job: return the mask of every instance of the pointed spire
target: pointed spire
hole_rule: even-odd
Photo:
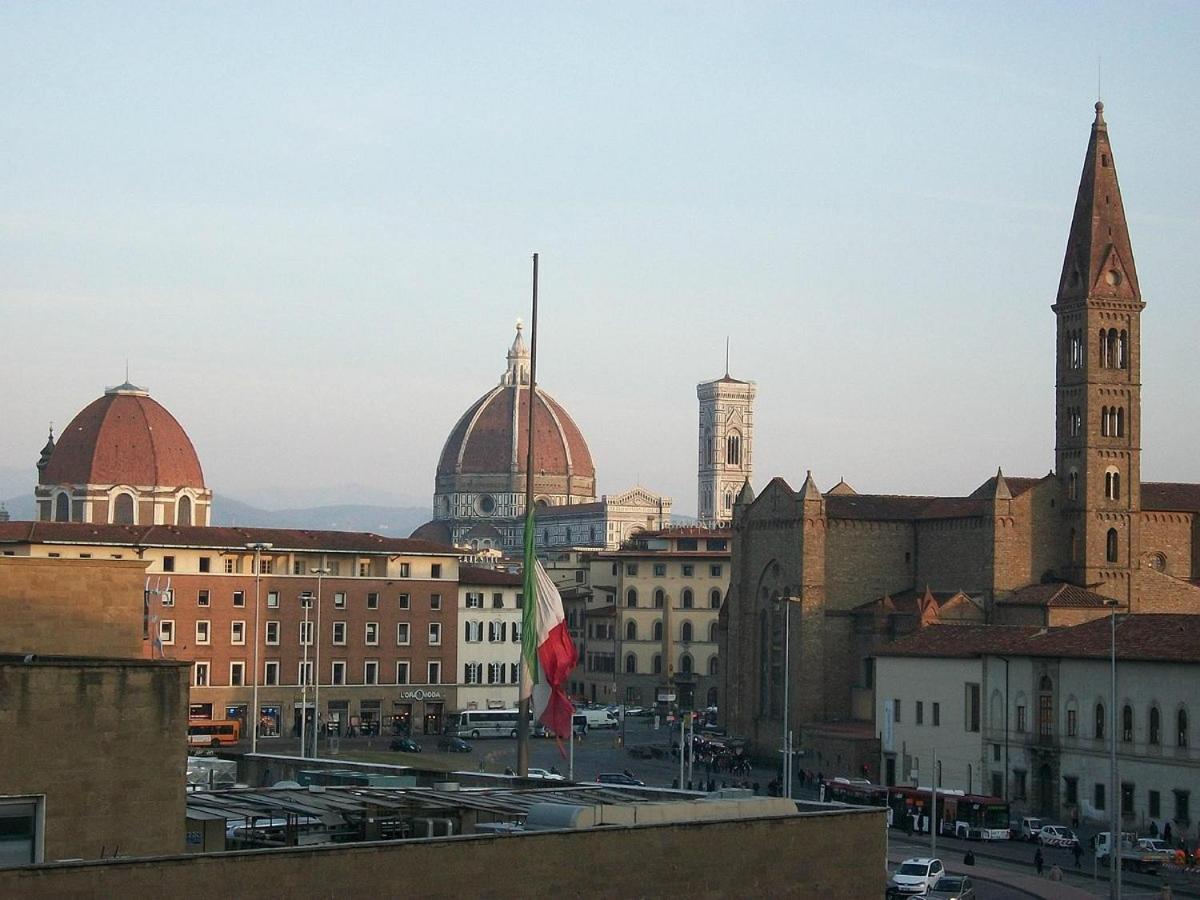
[[[746,478],[740,490],[735,502],[741,505],[748,505],[753,502],[755,498],[755,494],[751,486],[749,479]]]
[[[530,354],[522,336],[523,323],[519,318],[516,322],[516,334],[512,344],[507,354],[507,368],[501,380],[501,385],[520,385],[529,383],[530,363]]]
[[[1096,101],[1095,115],[1074,210],[1058,292],[1058,302],[1083,300],[1090,298],[1140,301],[1140,292],[1129,234],[1103,111],[1103,102]]]
[[[800,490],[800,499],[805,500],[820,500],[822,496],[814,481],[810,470],[807,470],[806,478]]]
[[[36,465],[39,471],[43,470],[47,466],[55,448],[55,444],[53,432],[53,423],[51,422],[49,426],[49,432],[47,442],[42,448],[39,460]]]
[[[1011,491],[1003,475],[1002,468],[998,467],[997,473],[995,477],[995,482],[992,499],[997,500],[1013,500]]]

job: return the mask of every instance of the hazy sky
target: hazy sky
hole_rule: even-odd
[[[797,486],[809,467],[823,489],[844,475],[859,491],[964,494],[995,471],[1043,475],[1053,463],[1053,302],[1102,64],[1102,92],[1147,308],[1143,320],[1144,478],[1200,481],[1196,252],[1200,242],[1200,5],[1103,3],[810,5],[797,3],[59,4],[24,2],[0,6],[0,471],[29,480],[50,419],[61,426],[125,371],[182,421],[214,490],[266,505],[331,500],[430,503],[437,455],[457,416],[500,377],[515,318],[528,316],[531,252],[542,253],[540,382],[569,409],[589,441],[604,493],[640,483],[673,496],[677,512],[695,511],[696,382],[721,375],[726,334],[732,339],[734,376],[758,381],[755,486],[781,474]]]

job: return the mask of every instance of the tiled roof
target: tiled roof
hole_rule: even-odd
[[[1008,487],[1011,494],[1014,498],[1026,492],[1053,475],[1047,475],[1040,477],[1016,477],[1004,476],[1004,480]],[[970,497],[975,499],[990,498],[994,495],[996,486],[996,476],[992,476],[971,493]]]
[[[1103,608],[1109,603],[1109,598],[1076,585],[1061,583],[1028,585],[997,601],[1001,605],[1011,605],[1060,608]]]
[[[501,570],[471,566],[459,565],[459,584],[478,585],[520,586],[524,583],[522,575]]]
[[[448,523],[434,519],[419,526],[410,534],[410,539],[426,541],[441,545],[449,546],[453,543],[451,530]]]
[[[187,487],[205,489],[202,470],[192,442],[178,422],[163,406],[143,392],[112,389],[80,411],[62,432],[47,464],[38,478],[43,485],[78,484]]]
[[[1110,622],[1107,616],[1074,626],[1053,628],[989,625],[935,625],[923,629],[880,648],[876,655],[883,657],[916,657],[971,658],[988,655],[1108,659],[1110,652]],[[1118,615],[1116,629],[1117,657],[1122,660],[1200,663],[1200,615],[1168,614]]]
[[[828,518],[881,521],[910,521],[926,519],[967,518],[989,515],[991,510],[989,501],[978,499],[895,495],[840,494],[825,496],[826,511]]]
[[[1200,484],[1192,483],[1164,483],[1142,482],[1141,487],[1141,505],[1143,510],[1152,511],[1200,511]]]
[[[423,540],[389,538],[371,533],[335,531],[315,531],[294,529],[187,526],[134,526],[80,523],[44,522],[0,522],[0,543],[102,544],[120,546],[167,547],[196,547],[243,550],[248,543],[272,543],[274,552],[355,552],[367,554],[406,554],[455,555],[453,548]]]
[[[940,607],[950,600],[961,595],[970,596],[961,590],[941,591],[922,589],[907,589],[903,591],[888,594],[854,607],[854,612],[870,612],[876,608],[883,607],[889,598],[896,612],[921,612],[920,602],[927,596],[931,597]]]

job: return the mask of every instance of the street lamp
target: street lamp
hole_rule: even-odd
[[[265,542],[246,543],[246,549],[254,551],[255,589],[255,616],[253,661],[254,671],[252,698],[252,742],[251,753],[257,753],[257,739],[260,726],[260,712],[258,704],[258,689],[260,677],[259,667],[260,621],[261,551],[272,549],[273,544]]]
[[[790,799],[792,795],[792,744],[790,732],[790,703],[789,694],[790,672],[790,618],[791,598],[785,597],[781,599],[784,608],[784,662],[783,685],[783,727],[781,755],[783,767],[781,785],[783,794]]]
[[[319,694],[321,671],[321,643],[322,639],[321,624],[321,612],[322,578],[332,572],[331,567],[316,567],[311,569],[312,574],[317,575],[316,614],[316,673],[314,695],[314,704],[317,727],[314,731],[313,744],[313,755],[316,756],[319,738],[320,722],[320,711]]]
[[[309,627],[309,612],[312,596],[310,592],[305,591],[300,594],[300,599],[304,612],[301,634],[302,658],[302,664],[300,672],[300,678],[302,685],[302,696],[300,726],[300,750],[299,754],[302,759],[306,756],[306,738],[308,730],[307,702],[309,678],[308,659],[308,648],[311,638]]]
[[[1110,851],[1111,885],[1110,894],[1113,900],[1121,900],[1121,861],[1122,839],[1120,818],[1122,800],[1118,778],[1117,755],[1117,732],[1120,721],[1117,710],[1116,631],[1116,612],[1121,603],[1115,599],[1105,600],[1105,605],[1110,608],[1110,738]]]

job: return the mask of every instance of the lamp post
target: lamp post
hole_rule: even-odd
[[[306,738],[308,730],[307,702],[309,677],[308,662],[308,648],[310,635],[309,628],[309,610],[311,606],[311,594],[307,591],[302,593],[300,597],[304,612],[301,636],[302,654],[302,663],[300,675],[302,690],[302,696],[300,726],[300,750],[299,754],[302,759],[306,756]]]
[[[1110,739],[1110,871],[1111,879],[1110,896],[1115,900],[1121,900],[1121,855],[1122,845],[1121,822],[1121,805],[1122,801],[1118,779],[1117,752],[1117,733],[1119,721],[1117,710],[1116,631],[1116,612],[1120,602],[1114,599],[1105,602],[1110,609],[1110,705],[1111,712]]]
[[[315,758],[317,752],[320,726],[320,711],[319,694],[321,674],[321,644],[322,640],[321,623],[322,578],[333,571],[328,567],[322,566],[313,568],[310,571],[317,576],[316,613],[316,659],[315,664],[316,672],[314,694],[314,704],[317,727],[314,733],[312,750]]]
[[[274,544],[263,542],[246,543],[246,548],[254,551],[255,589],[255,615],[253,665],[254,669],[251,716],[252,720],[252,740],[251,753],[257,753],[257,739],[260,726],[260,712],[258,704],[258,691],[260,676],[259,668],[260,622],[261,552],[272,549]]]
[[[792,744],[790,728],[790,613],[791,603],[790,598],[784,597],[781,602],[784,606],[784,661],[783,684],[783,708],[782,761],[781,785],[784,795],[790,799],[792,795]]]

